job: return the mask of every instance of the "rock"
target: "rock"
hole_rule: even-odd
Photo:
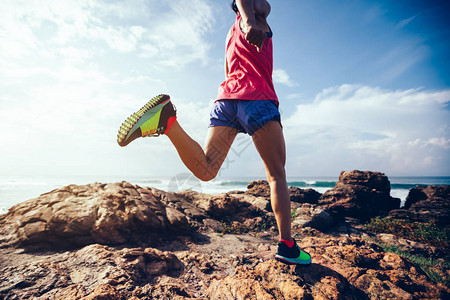
[[[448,296],[448,288],[434,286],[418,267],[406,259],[392,253],[378,252],[372,249],[371,245],[360,239],[348,238],[335,238],[328,236],[323,238],[311,237],[304,238],[301,242],[301,247],[312,255],[313,263],[309,266],[287,266],[271,260],[259,263],[253,269],[246,265],[237,267],[235,273],[228,276],[224,279],[213,281],[208,290],[209,299],[418,299],[422,298],[435,299]]]
[[[175,209],[170,207],[166,207],[166,213],[167,219],[170,225],[172,225],[172,228],[177,230],[186,232],[189,231],[190,227],[187,219],[185,215],[181,212]]]
[[[333,216],[342,218],[346,217],[350,217],[358,219],[362,221],[366,221],[375,216],[385,215],[391,210],[400,207],[400,199],[390,197],[390,184],[388,178],[383,173],[366,171],[343,171],[340,175],[339,180],[334,188],[324,193],[319,200],[319,204],[327,209]]]
[[[241,266],[237,268],[235,273],[220,281],[214,281],[209,288],[208,292],[210,299],[274,299],[314,299],[318,298],[327,299],[337,299],[346,296],[347,299],[356,299],[364,294],[351,286],[346,280],[331,270],[326,272],[318,266],[313,266],[303,269],[299,267],[294,270],[288,266],[282,265],[274,261],[269,261],[258,264],[253,270],[247,266]],[[318,278],[314,278],[312,274],[320,274]],[[319,280],[321,274],[326,280]]]
[[[249,183],[247,187],[248,191],[245,191],[245,194],[251,195],[259,197],[269,197],[270,199],[270,188],[269,183],[265,180],[257,180]]]
[[[172,229],[177,230],[181,227],[186,227],[187,223],[181,214],[168,208],[170,221],[167,217],[166,206],[151,192],[125,182],[110,184],[95,183],[82,186],[76,185],[71,185],[46,193],[35,199],[28,200],[13,207],[4,215],[0,216],[0,245],[4,247],[12,245],[31,249],[48,248],[73,248],[95,243],[111,245],[137,241],[150,241],[157,235]]]
[[[389,214],[390,217],[400,219],[405,219],[411,222],[422,222],[427,223],[431,222],[435,223],[439,226],[450,226],[450,186],[446,185],[440,186],[430,185],[432,186],[418,186],[415,188],[410,189],[409,193],[406,199],[405,205],[403,208],[392,210]]]
[[[444,204],[450,202],[450,185],[443,185],[439,186],[435,185],[431,185],[429,186],[418,186],[409,190],[409,194],[407,195],[404,208],[407,209],[419,202],[424,201],[431,200],[438,200]],[[431,205],[428,205],[425,203],[426,207]],[[423,204],[416,206],[422,206]]]
[[[116,249],[105,246],[94,244],[73,252],[49,255],[42,260],[25,264],[19,267],[3,269],[0,278],[0,298],[10,299],[15,295],[20,294],[22,299],[42,297],[39,299],[130,299],[133,293],[138,293],[141,286],[157,284],[159,278],[166,276],[176,276],[182,272],[184,265],[174,254],[151,248],[132,248]]]
[[[352,171],[342,171],[340,175],[339,180],[335,186],[343,185],[364,186],[371,189],[384,194],[389,195],[390,191],[390,182],[387,177],[384,173],[367,171],[361,171],[356,170]]]
[[[336,226],[333,213],[329,209],[329,204],[295,203],[293,226],[299,246],[313,256],[311,266],[288,266],[275,261],[273,257],[276,251],[277,232],[273,222],[274,214],[266,210],[267,197],[241,193],[210,195],[189,191],[170,193],[151,188],[143,188],[124,182],[112,184],[95,183],[83,186],[72,185],[55,190],[13,207],[7,214],[0,217],[0,299],[425,299],[447,299],[450,295],[449,288],[440,283],[433,283],[419,266],[405,258],[385,251],[372,240],[367,242],[368,235],[355,230],[347,230],[351,236],[333,231],[332,235],[321,232]],[[378,181],[364,173],[362,185],[355,185],[354,174],[343,179],[340,186],[360,196],[366,193],[386,194],[386,187],[382,178]],[[420,250],[420,244],[396,238],[397,246]],[[395,240],[393,236],[379,235],[378,239],[385,242]],[[226,234],[226,229],[244,232],[249,234]],[[30,252],[15,248],[23,246],[40,252]],[[422,199],[411,204],[410,208],[419,207]],[[374,182],[375,189],[368,191],[369,182]],[[58,251],[53,243],[57,243],[66,252]],[[443,268],[438,274],[445,276],[448,270]],[[424,254],[435,250],[424,248]]]
[[[251,204],[253,206],[262,211],[264,211],[271,212],[272,210],[270,201],[270,197],[255,196],[248,194],[243,193],[237,194],[228,193],[229,195],[242,202],[246,202]]]
[[[310,227],[315,228],[322,231],[325,231],[331,228],[335,225],[335,221],[331,214],[329,213],[323,208],[319,206],[308,203],[305,203],[296,209],[292,220],[292,224],[294,228],[299,227]]]
[[[217,267],[216,265],[209,255],[188,251],[184,251],[177,254],[177,257],[184,263],[185,267],[195,268],[199,270],[203,273],[212,273],[213,270]]]
[[[242,222],[246,219],[255,217],[261,214],[261,210],[260,210],[249,203],[244,201],[240,201],[239,197],[235,197],[234,195],[224,194],[219,194],[208,198],[204,198],[199,201],[197,199],[195,202],[198,206],[206,212],[208,216],[212,217],[213,219],[230,221],[231,220]]]
[[[208,218],[203,220],[203,224],[208,228],[215,232],[223,232],[224,228],[224,227],[219,221],[212,219],[211,219]]]
[[[312,216],[311,220],[304,224],[303,227],[310,227],[315,228],[322,231],[330,229],[335,223],[335,222],[334,218],[325,210],[323,210],[319,212],[315,212]]]
[[[306,203],[317,204],[319,199],[320,198],[322,194],[312,189],[302,189],[295,187],[290,187],[289,190],[290,195],[290,199],[292,202],[301,203]]]

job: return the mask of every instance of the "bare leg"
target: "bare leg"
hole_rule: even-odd
[[[229,150],[238,132],[236,129],[224,126],[220,126],[210,127],[205,145],[205,150],[182,129],[182,128],[177,121],[166,135],[167,135],[175,147],[181,159],[188,169],[198,178],[203,181],[208,181],[215,178],[228,153]]]
[[[286,178],[285,169],[286,154],[284,137],[281,126],[277,121],[269,121],[267,124],[253,134],[252,137],[256,148],[264,162],[267,178],[270,185],[271,197],[271,203],[273,211],[275,215],[279,231],[280,239],[291,240],[291,222],[290,199]]]

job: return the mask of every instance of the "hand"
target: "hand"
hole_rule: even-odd
[[[248,42],[256,47],[258,52],[261,52],[264,41],[266,37],[266,33],[262,30],[255,26],[246,26],[246,32],[245,37]]]

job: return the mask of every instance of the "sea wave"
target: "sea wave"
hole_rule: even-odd
[[[391,189],[404,189],[408,190],[412,188],[414,188],[418,186],[427,186],[423,184],[407,184],[395,183],[391,183]]]
[[[336,181],[319,181],[309,180],[306,180],[302,181],[289,181],[288,184],[289,186],[304,187],[333,187],[336,185]],[[247,186],[249,183],[249,181],[221,181],[217,184],[224,186]]]
[[[288,182],[289,187],[290,186],[299,187],[316,187],[331,188],[335,187],[336,183],[335,181],[309,181],[305,180],[307,181],[296,181]]]

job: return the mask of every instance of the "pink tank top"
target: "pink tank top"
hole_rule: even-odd
[[[226,47],[226,57],[228,64],[228,78],[219,86],[217,100],[228,99],[253,100],[275,100],[278,104],[278,100],[272,80],[273,62],[273,49],[271,37],[265,39],[261,52],[258,52],[256,47],[248,43],[245,39],[245,35],[240,28],[240,21],[241,17],[238,13],[235,23],[232,28],[232,35]]]

